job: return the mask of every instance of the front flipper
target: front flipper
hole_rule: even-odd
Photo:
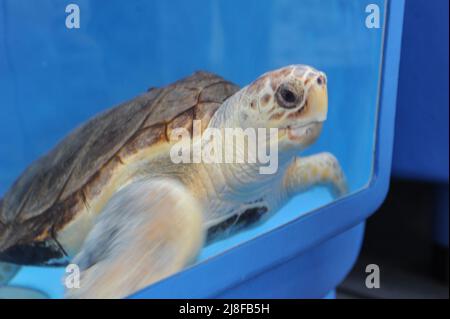
[[[296,157],[293,163],[288,168],[284,180],[285,188],[289,197],[305,191],[314,186],[321,185],[327,186],[334,197],[340,197],[348,193],[348,189],[344,174],[336,158],[331,153],[320,153],[318,154],[306,157]]]
[[[66,289],[66,296],[70,298],[122,298],[180,270],[194,260],[203,244],[204,236],[202,214],[199,204],[184,186],[176,181],[168,179],[152,179],[133,183],[120,190],[114,195],[100,214],[86,240],[80,252],[73,261],[81,269],[80,288]]]

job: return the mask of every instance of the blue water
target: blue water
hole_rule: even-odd
[[[72,1],[81,7],[81,28],[69,30],[65,26],[65,2],[56,0],[0,0],[0,194],[4,193],[25,167],[42,154],[49,150],[71,130],[98,112],[131,98],[152,86],[161,86],[201,69],[215,72],[241,85],[247,84],[266,71],[290,64],[310,64],[327,73],[329,85],[329,115],[321,137],[306,153],[329,151],[336,155],[346,173],[351,191],[356,191],[366,186],[372,175],[380,59],[382,50],[382,29],[366,29],[365,1],[351,0],[203,1],[116,1]],[[205,248],[202,252],[199,261],[205,259],[329,203],[332,199],[324,189],[318,188],[296,197],[267,223]],[[60,297],[62,293],[61,276],[65,270],[25,267],[13,281],[14,284],[38,288],[45,291],[52,297]],[[384,2],[372,0],[376,4],[384,11]]]

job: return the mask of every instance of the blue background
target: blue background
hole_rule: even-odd
[[[435,242],[448,248],[449,242],[449,91],[449,79],[448,75],[449,65],[449,27],[448,23],[449,1],[445,0],[437,0],[429,2],[425,2],[418,0],[409,0],[406,5],[404,28],[409,31],[404,33],[402,45],[402,57],[400,70],[394,153],[392,168],[394,177],[410,180],[419,180],[434,183],[435,190],[434,199],[428,213],[432,215],[434,225],[432,235]]]
[[[448,42],[449,34],[448,22],[449,0],[438,0],[427,2],[413,0],[406,3],[405,30],[402,46],[402,56],[400,72],[395,143],[393,162],[393,174],[397,177],[409,179],[417,179],[448,184],[449,174],[449,82],[448,74],[449,66],[449,46]]]
[[[3,144],[0,150],[0,195],[4,192],[25,167],[52,147],[72,129],[98,112],[141,93],[151,86],[161,86],[201,69],[215,72],[241,85],[247,84],[266,71],[290,64],[305,63],[327,72],[329,82],[329,116],[320,139],[307,153],[330,151],[338,157],[346,173],[352,191],[362,188],[369,182],[372,174],[381,47],[382,29],[366,29],[365,24],[365,1],[321,1],[317,0],[251,1],[135,1],[131,2],[117,1],[77,1],[81,11],[81,29],[69,31],[65,26],[65,3],[61,1],[12,1],[0,0],[0,136]],[[331,202],[331,197],[322,189],[315,189],[296,198],[271,220],[263,225],[206,248],[201,254],[201,260]],[[63,270],[44,270],[30,267],[15,279],[16,284],[43,287],[54,297],[60,293],[59,277]],[[378,4],[383,8],[383,1],[370,1]]]

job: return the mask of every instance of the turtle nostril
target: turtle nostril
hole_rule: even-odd
[[[317,79],[317,81],[318,85],[322,85],[324,82],[324,80],[322,76],[319,76]]]
[[[321,74],[317,77],[316,81],[319,86],[322,86],[327,84],[327,80],[325,75]]]

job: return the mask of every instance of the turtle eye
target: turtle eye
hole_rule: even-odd
[[[281,107],[291,109],[291,108],[295,108],[299,103],[303,97],[303,94],[299,94],[291,85],[285,84],[281,84],[276,93],[276,98],[278,103]]]

